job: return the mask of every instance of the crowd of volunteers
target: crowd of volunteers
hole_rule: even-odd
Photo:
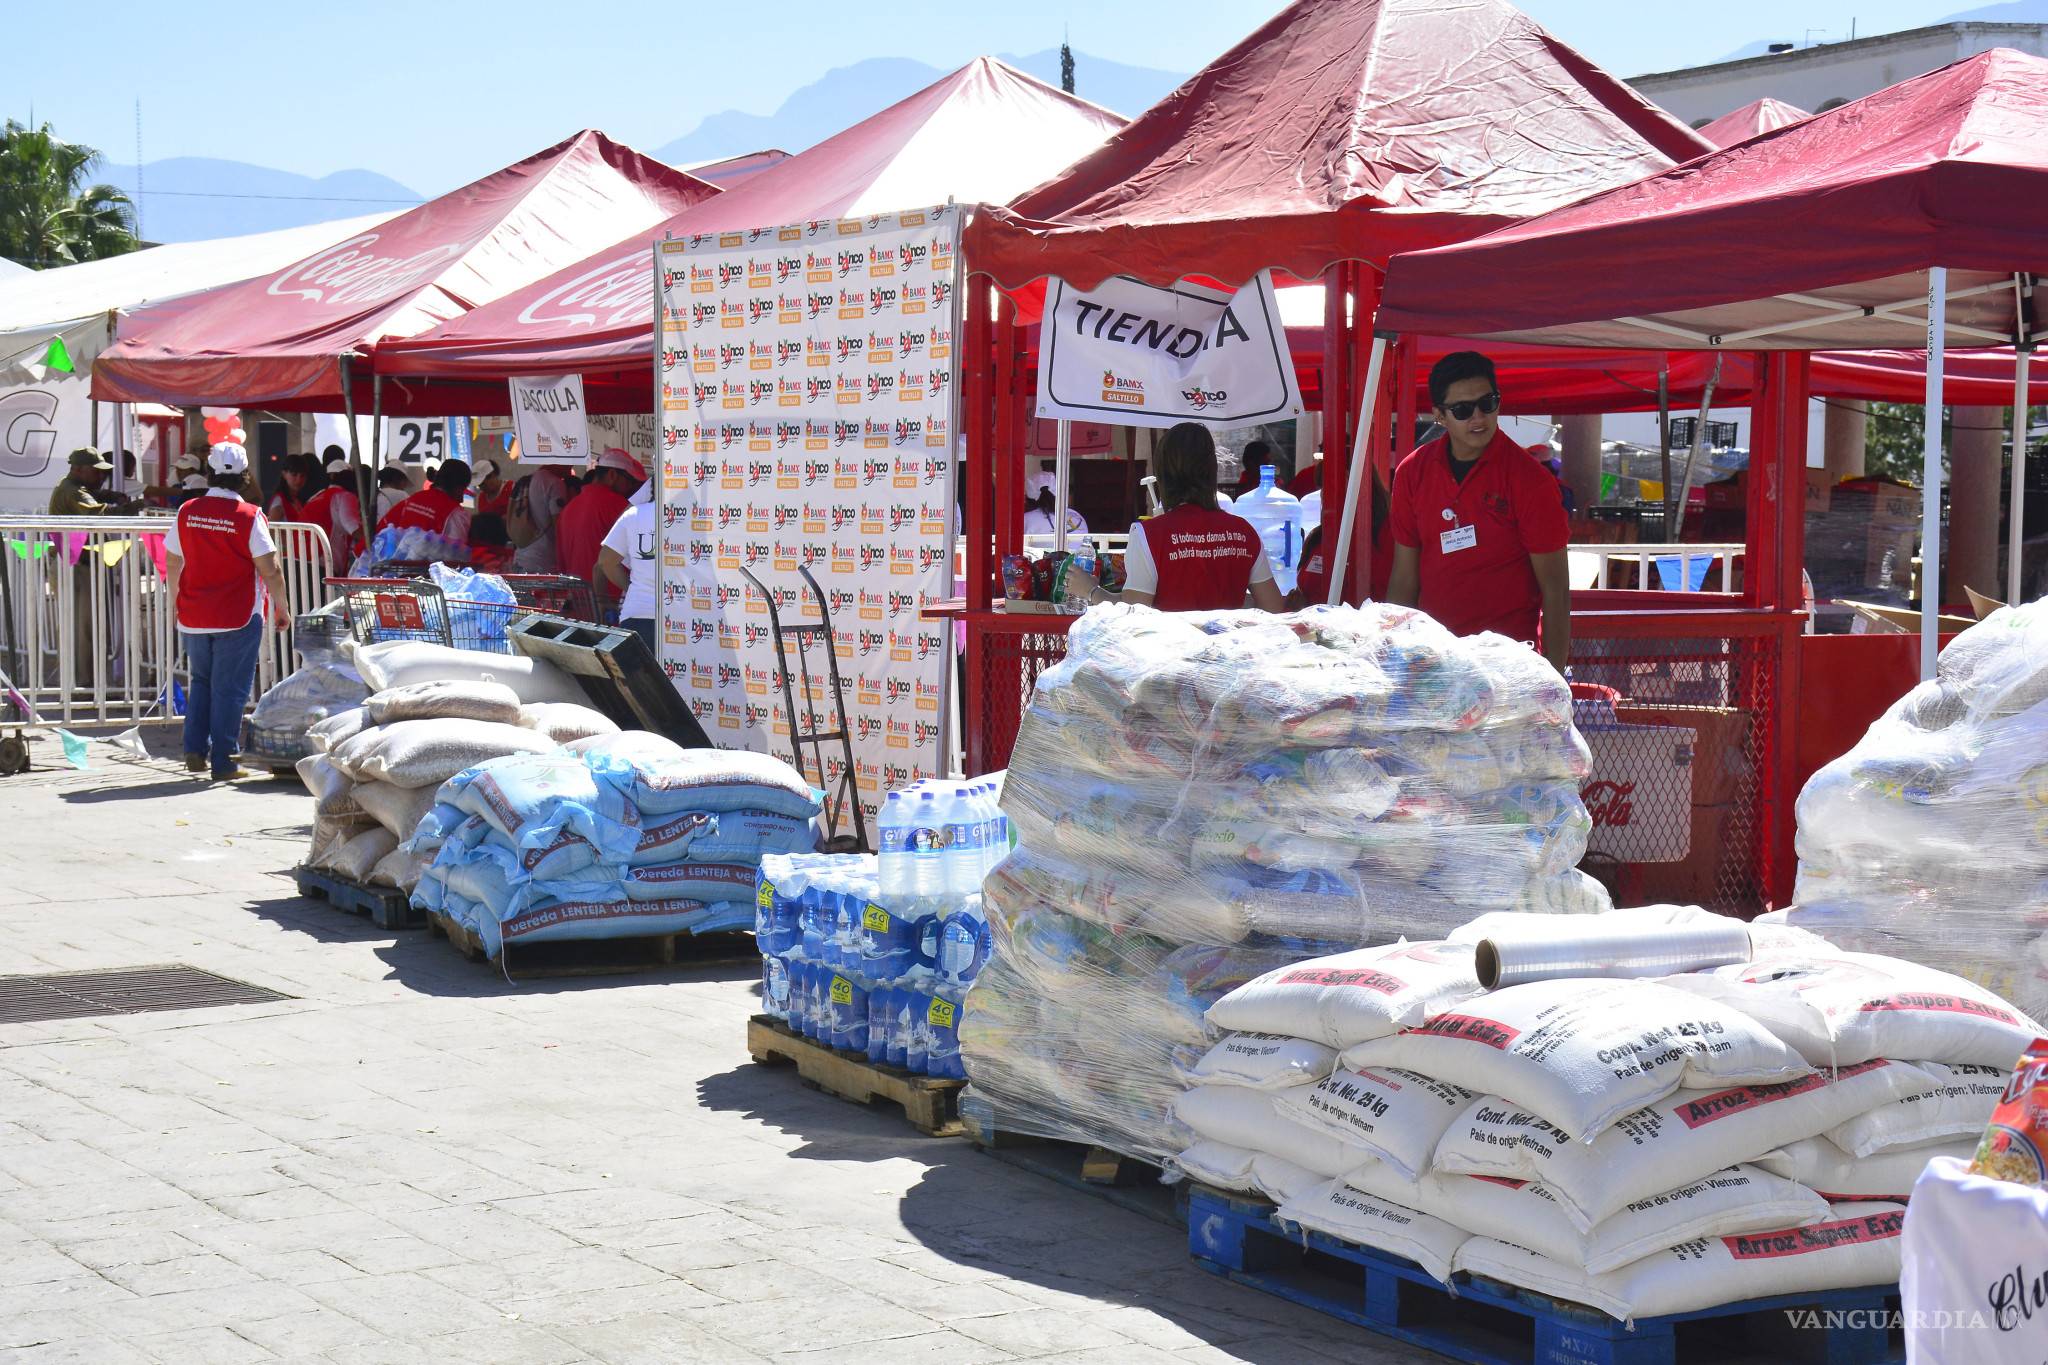
[[[320,457],[296,452],[279,460],[275,485],[265,498],[244,445],[221,441],[205,452],[178,455],[167,486],[138,486],[136,456],[122,450],[123,492],[108,487],[112,454],[88,447],[71,452],[68,475],[53,490],[47,511],[53,516],[165,515],[168,587],[192,676],[183,734],[187,769],[224,781],[239,777],[240,718],[250,699],[265,620],[289,627],[286,588],[273,523],[317,526],[326,538],[333,575],[378,568],[364,558],[378,532],[428,531],[480,573],[566,574],[591,584],[602,615],[616,617],[654,648],[658,553],[650,487],[643,465],[623,448],[606,448],[584,469],[541,465],[526,473],[498,459],[446,459],[429,469],[419,486],[405,469],[391,465],[375,471],[375,515],[366,528],[353,466],[344,449],[330,444]]]

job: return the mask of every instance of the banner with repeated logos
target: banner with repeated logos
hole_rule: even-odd
[[[941,726],[953,652],[950,626],[922,618],[923,607],[952,595],[949,547],[956,312],[954,264],[958,209],[940,208],[681,238],[654,247],[661,306],[657,344],[663,541],[662,654],[663,666],[716,743],[789,756],[790,732],[766,605],[738,570],[744,565],[768,586],[786,623],[818,619],[799,570],[807,566],[827,595],[861,794],[871,829],[883,794],[942,769]],[[840,763],[828,744],[827,786],[837,782]]]

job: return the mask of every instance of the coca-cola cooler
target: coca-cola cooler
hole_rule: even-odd
[[[1593,822],[1587,854],[1622,865],[1682,862],[1692,852],[1693,776],[1698,734],[1694,728],[1668,725],[1617,722],[1581,726],[1592,755],[1592,769],[1581,793]]]

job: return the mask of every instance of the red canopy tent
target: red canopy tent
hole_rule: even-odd
[[[1716,147],[1727,147],[1762,133],[1790,125],[1810,116],[1808,112],[1782,101],[1767,97],[1752,102],[1698,128],[1699,136]]]
[[[1392,271],[1379,326],[1393,330],[1501,338],[1544,344],[1775,351],[1929,345],[1923,397],[1937,409],[1944,397],[1941,354],[1951,338],[1967,347],[2007,341],[2018,350],[2017,395],[2028,394],[2027,357],[2044,334],[2033,300],[2034,277],[2048,266],[2048,233],[2013,206],[2048,201],[2048,60],[2003,49],[1990,51],[1644,180],[1479,240],[1404,257]],[[1923,536],[1927,561],[1922,670],[1931,675],[1938,605],[1939,425],[1929,422]],[[2024,429],[2015,431],[2015,488],[2023,465]],[[1731,240],[1756,244],[1741,253],[1718,249]],[[2017,596],[2015,553],[2009,595]]]
[[[1692,132],[1499,0],[1448,6],[1429,0],[1297,0],[1057,179],[982,217],[967,244],[974,267],[1012,288],[1049,274],[1086,289],[1117,273],[1163,285],[1196,274],[1235,284],[1268,267],[1310,280],[1338,261],[1384,261],[1393,251],[1457,239],[1561,205],[1707,150]]]
[[[1063,166],[1123,125],[1121,118],[986,56],[808,150],[753,175],[735,188],[443,326],[379,348],[375,362],[379,373],[491,384],[495,391],[481,411],[500,411],[507,401],[502,381],[513,375],[583,373],[594,410],[650,410],[653,351],[652,246],[663,239],[695,233],[746,230],[944,202],[1004,199]]]
[[[391,338],[410,335],[520,288],[614,236],[622,224],[652,223],[717,194],[716,189],[589,130],[268,276],[206,290],[139,310],[119,324],[116,343],[95,362],[93,392],[101,401],[148,401],[190,406],[215,403],[319,411],[342,410],[354,402],[349,362]]]

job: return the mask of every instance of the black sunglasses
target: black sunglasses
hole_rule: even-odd
[[[1439,410],[1448,413],[1454,421],[1467,421],[1474,415],[1475,411],[1489,415],[1497,413],[1501,404],[1501,394],[1496,391],[1474,400],[1468,400],[1446,405],[1439,405]]]

